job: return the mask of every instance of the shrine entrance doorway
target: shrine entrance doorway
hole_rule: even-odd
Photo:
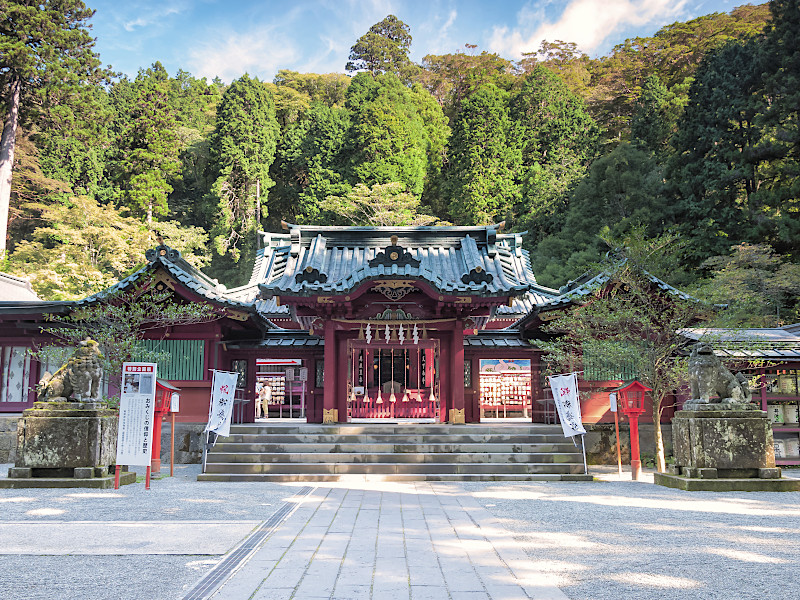
[[[420,340],[416,343],[383,340],[370,343],[360,340],[348,341],[347,407],[349,419],[432,419],[439,420],[441,400],[439,361],[439,340]]]

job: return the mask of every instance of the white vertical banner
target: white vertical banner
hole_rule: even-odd
[[[235,393],[238,376],[237,372],[220,371],[214,370],[213,373],[211,397],[211,402],[209,414],[209,421],[204,431],[214,431],[219,435],[225,437],[229,435]]]
[[[126,465],[149,466],[151,462],[152,452],[156,379],[157,367],[156,363],[123,363],[123,369],[119,415],[116,460],[117,465]]]
[[[551,389],[565,437],[569,437],[587,433],[582,424],[581,414],[576,373],[571,373],[549,377]]]

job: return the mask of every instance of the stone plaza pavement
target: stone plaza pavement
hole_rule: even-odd
[[[297,501],[297,509],[254,555],[212,598],[222,600],[275,600],[333,598],[345,600],[410,598],[414,600],[475,600],[482,599],[505,600],[566,600],[567,596],[534,569],[523,551],[514,543],[513,536],[484,508],[458,487],[449,484],[415,483],[405,485],[403,493],[380,486],[371,489],[315,488]]]
[[[1,490],[0,497],[0,597],[4,600],[68,600],[329,599],[561,599],[588,600],[647,599],[800,598],[800,493],[690,493],[652,485],[652,473],[635,483],[614,468],[593,467],[596,482],[547,482],[395,483],[354,479],[327,485],[197,482],[198,465],[179,465],[175,477],[156,478],[148,492],[141,481],[117,490]]]

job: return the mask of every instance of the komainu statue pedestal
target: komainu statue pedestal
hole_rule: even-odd
[[[59,401],[55,402],[35,402],[33,408],[24,411],[17,428],[17,446],[15,466],[9,469],[8,479],[0,479],[0,488],[49,487],[79,487],[102,488],[113,487],[118,422],[117,411],[109,408],[106,402],[90,401]],[[130,483],[135,480],[135,473],[126,473],[120,483]]]
[[[688,403],[673,417],[672,426],[675,463],[667,474],[655,473],[655,484],[691,491],[787,491],[800,490],[800,480],[782,479],[780,470],[775,464],[772,428],[766,413],[752,403],[722,402],[714,403]]]

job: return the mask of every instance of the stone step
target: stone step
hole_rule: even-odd
[[[529,424],[500,424],[496,425],[474,424],[459,425],[435,424],[336,424],[329,425],[313,424],[287,424],[273,425],[265,423],[255,423],[253,424],[235,424],[231,426],[231,434],[256,434],[260,433],[273,434],[325,434],[329,435],[398,434],[406,433],[411,434],[498,434],[509,433],[518,434],[531,433],[558,434],[563,431],[559,425]]]
[[[524,435],[500,434],[493,435],[489,434],[424,434],[381,434],[347,435],[313,434],[237,434],[221,438],[219,442],[248,443],[364,443],[475,443],[499,442],[516,443],[570,443],[563,435],[547,434],[528,434]]]
[[[493,473],[475,474],[434,474],[428,473],[406,474],[348,474],[344,475],[328,474],[242,474],[220,473],[206,473],[198,476],[198,481],[212,481],[271,482],[320,482],[353,481],[393,481],[402,482],[425,481],[576,481],[593,481],[593,477],[582,473],[572,474],[542,474],[538,473],[516,474]]]
[[[275,453],[279,452],[290,453],[410,453],[539,453],[546,452],[581,453],[570,443],[555,444],[507,443],[472,443],[466,444],[456,443],[420,444],[388,443],[384,444],[372,443],[288,443],[284,444],[264,443],[235,443],[223,441],[217,443],[209,456],[218,452],[227,453]]]
[[[295,452],[294,453],[253,451],[248,453],[215,451],[207,456],[207,464],[218,463],[379,463],[496,463],[504,464],[549,463],[566,463],[583,461],[580,453],[559,453],[555,452],[521,453],[407,453],[384,452],[364,453],[349,452],[345,453]]]
[[[523,464],[511,463],[507,464],[489,463],[297,463],[206,463],[206,473],[251,474],[349,474],[528,474],[532,473],[547,474],[570,474],[583,472],[583,463],[529,463]]]

